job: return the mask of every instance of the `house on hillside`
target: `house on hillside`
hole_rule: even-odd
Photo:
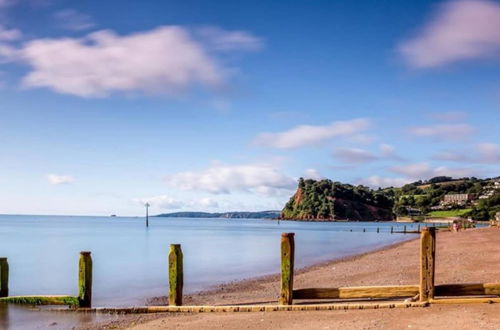
[[[464,205],[473,200],[474,199],[472,194],[446,194],[448,195],[444,195],[442,203],[444,205]]]

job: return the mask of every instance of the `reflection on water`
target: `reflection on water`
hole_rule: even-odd
[[[75,327],[90,327],[97,322],[111,321],[125,318],[125,316],[102,314],[71,313],[47,311],[43,308],[34,308],[25,306],[7,305],[0,304],[0,329],[16,330],[39,329],[71,329]]]
[[[15,216],[0,216],[0,256],[8,258],[10,266],[10,295],[45,294],[77,295],[78,252],[85,250],[92,251],[94,267],[93,306],[110,306],[143,305],[148,297],[164,295],[168,293],[167,258],[169,243],[181,243],[184,255],[185,291],[201,290],[218,283],[279,272],[280,232],[296,232],[296,266],[300,267],[369,250],[413,237],[415,235],[389,234],[390,228],[404,225],[391,223],[315,223],[261,220],[161,218],[150,219],[150,225],[147,229],[142,218],[111,217],[16,216]],[[8,308],[2,307],[0,311],[0,325],[8,319],[10,324],[36,319],[61,324],[62,321],[51,321],[55,319],[81,323],[86,316],[64,317],[41,311],[30,313],[19,313],[20,307]],[[376,233],[377,226],[381,228],[380,233]],[[408,231],[413,228],[407,224]]]

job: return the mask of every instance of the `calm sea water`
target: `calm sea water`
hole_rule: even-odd
[[[296,232],[296,267],[302,267],[328,260],[371,250],[414,237],[414,235],[390,234],[390,226],[402,228],[403,224],[354,222],[342,223],[319,223],[261,220],[256,219],[150,218],[150,226],[146,229],[143,218],[110,217],[42,216],[22,216],[0,215],[0,256],[8,257],[10,268],[10,295],[45,294],[77,294],[77,277],[79,252],[85,250],[91,251],[94,265],[93,306],[119,306],[142,305],[151,297],[168,294],[167,258],[170,243],[181,243],[184,255],[185,291],[190,292],[205,289],[219,283],[279,272],[280,236],[281,232]],[[378,226],[381,233],[375,232]]]

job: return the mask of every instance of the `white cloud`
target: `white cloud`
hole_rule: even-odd
[[[477,170],[473,168],[451,168],[444,166],[436,167],[432,167],[427,163],[417,163],[403,166],[395,166],[389,169],[393,172],[403,175],[408,178],[416,180],[423,179],[428,179],[437,176],[450,176],[456,178],[474,176],[478,174]]]
[[[456,141],[463,140],[471,136],[475,131],[473,127],[467,124],[446,124],[441,125],[436,125],[424,126],[412,127],[407,130],[412,135],[427,138],[431,138],[439,141],[441,140]]]
[[[370,120],[362,118],[348,121],[337,121],[327,125],[320,125],[316,126],[310,125],[301,125],[284,132],[278,133],[262,133],[257,136],[253,142],[258,145],[283,149],[296,148],[305,146],[318,144],[324,141],[338,137],[355,135],[360,132],[366,130],[370,125]]]
[[[307,169],[304,172],[303,178],[307,179],[320,180],[324,178],[325,177],[321,175],[318,170],[311,168]]]
[[[363,149],[355,148],[351,148],[339,147],[334,152],[334,156],[340,160],[347,163],[355,163],[360,164],[369,162],[377,160],[378,158],[376,155],[370,152]]]
[[[22,36],[22,34],[20,30],[16,29],[10,29],[3,27],[5,26],[0,25],[0,41],[13,41],[21,38]]]
[[[167,209],[178,209],[182,208],[185,204],[184,203],[169,196],[165,195],[158,195],[160,196],[155,196],[147,198],[134,199],[134,201],[144,206],[147,202],[148,203],[153,207]]]
[[[179,26],[162,26],[151,30],[121,36],[110,30],[101,30],[80,38],[37,39],[29,41],[19,48],[0,49],[0,54],[5,60],[16,61],[28,65],[31,69],[21,82],[24,88],[47,88],[59,93],[76,95],[83,97],[103,97],[113,93],[122,92],[129,93],[136,92],[175,95],[182,94],[191,88],[202,87],[214,90],[222,87],[229,76],[230,68],[223,67],[213,53],[187,29]],[[238,45],[233,44],[233,50],[239,47],[243,50],[247,50],[241,41]],[[218,30],[220,35],[224,33],[231,34],[231,31]]]
[[[360,184],[370,187],[375,189],[381,187],[381,188],[390,187],[399,187],[403,185],[411,182],[413,180],[406,178],[396,178],[386,177],[374,176],[370,176],[370,177],[363,179],[358,180],[357,183]]]
[[[492,1],[480,0],[461,0],[457,1],[451,1],[441,5],[433,17],[413,39],[403,42],[399,47],[400,52],[411,66],[417,68],[429,68],[442,66],[447,64],[470,59],[494,57],[500,54],[500,8],[500,4]]]
[[[197,34],[203,39],[208,48],[220,51],[239,51],[237,50],[255,51],[260,50],[263,46],[262,40],[245,31],[228,31],[215,27],[205,27],[197,30]]]
[[[75,31],[80,31],[87,30],[93,28],[95,24],[90,16],[81,13],[73,9],[64,9],[55,13],[54,17],[60,27],[64,29]]]
[[[214,164],[208,168],[199,172],[192,171],[180,172],[166,177],[166,183],[181,190],[200,191],[205,191],[216,194],[227,194],[238,191],[249,192],[254,192],[262,194],[267,194],[276,193],[280,191],[294,189],[297,181],[283,174],[276,168],[270,165],[262,164],[230,165]]]
[[[136,91],[175,94],[194,84],[213,87],[221,84],[224,79],[223,70],[183,28],[170,26],[125,36],[120,36],[111,31],[101,31],[93,33],[82,39],[42,39],[28,42],[22,50],[23,59],[32,67],[32,71],[23,79],[23,86],[28,87],[46,87],[61,93],[89,97],[101,97],[117,91]]]
[[[68,175],[48,174],[46,177],[50,184],[54,185],[69,184],[73,183],[75,181],[74,177]]]

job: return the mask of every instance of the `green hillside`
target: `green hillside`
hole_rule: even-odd
[[[392,220],[398,217],[405,217],[417,215],[421,217],[471,217],[476,220],[485,220],[494,219],[496,212],[500,212],[500,185],[498,178],[492,179],[462,178],[458,179],[442,176],[424,181],[420,180],[403,186],[374,190],[361,185],[356,186],[328,180],[309,180],[300,179],[295,193],[286,204],[281,213],[281,218],[286,219],[313,220],[319,221],[338,220],[361,220],[365,221],[386,220]],[[449,202],[449,196],[458,194],[466,194],[467,199],[459,202]]]

